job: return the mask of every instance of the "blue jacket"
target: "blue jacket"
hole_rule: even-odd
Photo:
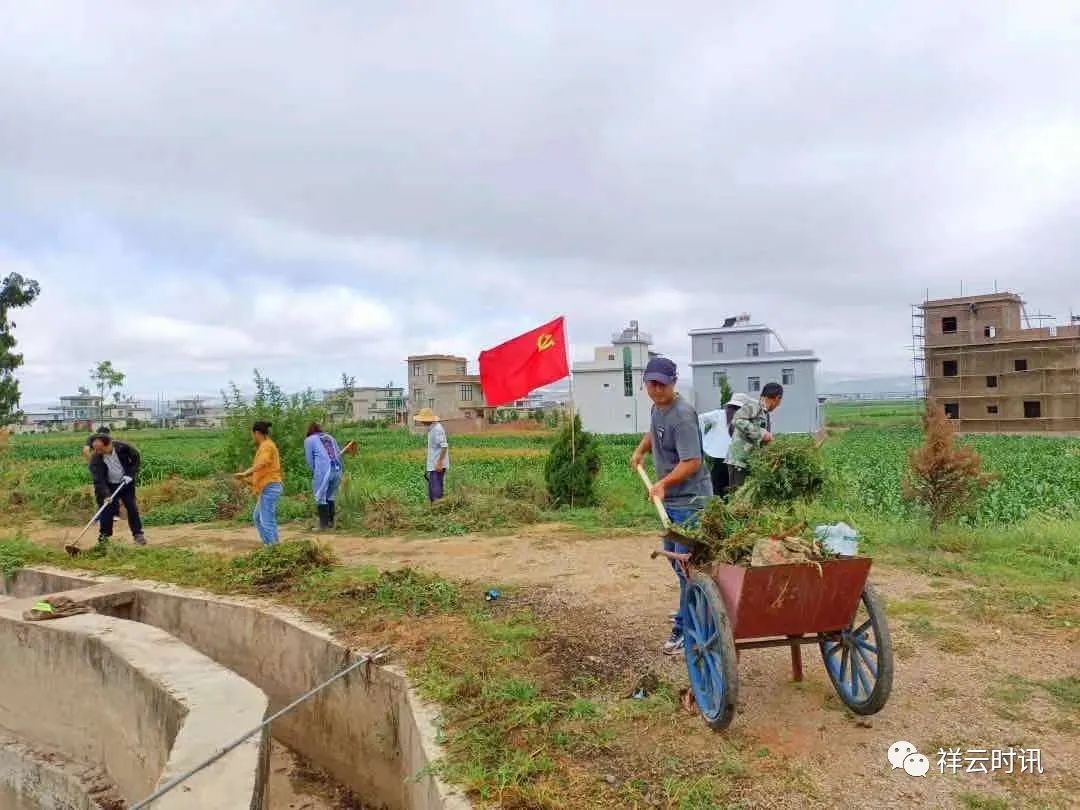
[[[312,489],[317,499],[324,495],[327,488],[333,479],[340,477],[342,468],[341,451],[335,439],[325,432],[311,435],[304,440],[305,459],[313,474],[312,483]]]

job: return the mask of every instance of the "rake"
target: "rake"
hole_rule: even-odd
[[[96,513],[72,542],[65,544],[65,550],[69,556],[74,557],[81,553],[79,542],[92,525],[97,522],[103,513],[114,501],[122,489],[132,481],[132,477],[124,476],[117,487],[103,503]]]

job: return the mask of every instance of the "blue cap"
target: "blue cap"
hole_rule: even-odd
[[[675,383],[676,379],[676,364],[668,358],[662,357],[654,357],[649,360],[644,373],[644,382],[654,381],[666,385],[671,385]]]

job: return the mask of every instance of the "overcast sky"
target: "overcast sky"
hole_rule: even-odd
[[[468,355],[564,313],[579,358],[635,318],[677,362],[688,360],[688,332],[745,310],[776,328],[790,348],[815,348],[829,377],[909,373],[910,305],[924,296],[1012,288],[1024,293],[1030,306],[1068,319],[1070,305],[1080,312],[1080,4],[1073,2],[825,3],[493,2],[489,3],[27,2],[0,0],[0,272],[18,271],[41,281],[43,295],[31,310],[17,315],[24,403],[44,401],[84,383],[91,364],[111,358],[136,394],[214,392],[232,379],[245,383],[256,366],[289,388],[331,386],[343,370],[372,385],[404,380],[406,354],[437,351]]]

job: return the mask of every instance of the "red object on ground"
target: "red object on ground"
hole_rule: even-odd
[[[485,404],[490,407],[497,407],[520,399],[536,388],[565,378],[569,375],[568,356],[565,338],[564,318],[561,316],[550,322],[488,350],[482,351],[479,358],[479,367]]]

